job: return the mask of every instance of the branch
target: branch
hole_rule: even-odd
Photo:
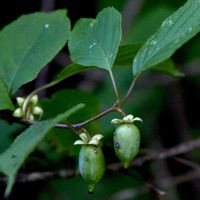
[[[70,170],[60,169],[62,170],[54,171],[37,172],[32,172],[28,174],[24,173],[20,173],[17,175],[16,182],[22,182],[20,183],[28,182],[32,182],[46,180],[56,178],[65,178],[74,177],[76,174],[75,170]],[[2,182],[6,182],[6,177],[1,177],[0,180]]]
[[[121,112],[118,107],[118,103],[115,103],[114,105],[107,109],[95,116],[87,120],[80,123],[68,125],[69,124],[56,124],[55,127],[60,128],[70,128],[70,126],[77,130],[79,130],[84,126],[104,116],[109,113],[117,111],[121,113]],[[33,124],[37,123],[37,121],[27,120],[22,120],[23,123],[29,124]]]
[[[137,77],[134,77],[130,86],[123,100],[122,99],[122,104],[126,103],[132,92],[135,85],[135,83],[137,79]]]
[[[200,170],[192,170],[187,173],[174,177],[172,180],[167,178],[162,178],[161,181],[163,186],[162,186],[164,190],[169,190],[169,189],[186,182],[194,180],[200,178]],[[131,188],[125,189],[119,192],[118,192],[107,198],[105,199],[108,200],[120,200],[135,199],[135,198],[145,194],[149,192],[149,190],[147,187],[143,186],[140,186],[136,188]],[[163,191],[161,191],[161,195],[163,195]],[[165,199],[164,197],[163,199]]]
[[[117,102],[121,102],[120,101],[119,93],[117,88],[115,79],[114,78],[112,70],[109,70],[109,72],[112,83],[115,95],[116,95],[116,98]]]
[[[133,163],[133,165],[138,166],[139,166],[148,161],[155,160],[159,160],[164,159],[175,156],[181,154],[187,153],[197,148],[200,148],[200,139],[196,139],[194,140],[188,141],[177,145],[171,148],[164,150],[160,152],[156,152],[156,151],[150,154],[140,158],[137,158]]]
[[[138,167],[144,164],[145,162],[150,161],[166,159],[166,158],[173,157],[180,154],[187,153],[197,148],[200,148],[200,139],[196,139],[198,140],[193,140],[186,142],[180,144],[171,148],[159,152],[154,151],[154,152],[142,157],[139,157],[134,160],[131,165],[133,167]],[[17,182],[30,182],[35,181],[48,179],[57,177],[62,178],[72,177],[76,175],[76,172],[73,170],[58,170],[60,171],[39,172],[35,172],[27,174],[22,173],[17,176]],[[107,166],[107,170],[113,171],[117,171],[123,168],[122,164],[120,163],[112,163]],[[184,165],[187,162],[180,159],[179,158],[179,162],[181,161]],[[199,175],[200,173],[200,168],[197,168],[197,164],[195,168],[196,169],[198,170]],[[5,182],[5,178],[0,178],[0,182],[1,181]]]

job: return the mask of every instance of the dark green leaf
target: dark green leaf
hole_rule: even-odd
[[[152,67],[152,70],[156,70],[162,73],[170,75],[176,77],[180,77],[184,76],[184,73],[180,71],[177,69],[176,68],[173,62],[169,59],[159,64]]]
[[[87,191],[87,185],[85,181],[80,177],[77,177],[64,180],[55,180],[48,182],[48,186],[46,190],[42,191],[40,195],[39,196],[39,200],[42,200],[45,194],[46,200],[55,200],[59,195],[59,200],[66,200],[66,195],[68,200],[76,200],[83,199],[87,200],[108,199],[119,199],[117,197],[121,191],[126,191],[127,189],[130,190],[130,188],[134,188],[134,189],[143,185],[142,179],[138,180],[138,178],[134,178],[134,179],[130,176],[126,175],[122,175],[122,173],[113,174],[111,173],[107,173],[103,178],[96,186],[94,194],[90,195]],[[137,173],[134,173],[135,177],[141,176]],[[135,198],[122,198],[125,199],[133,199],[135,200]],[[52,193],[48,192],[52,190]],[[74,192],[74,191],[78,191],[79,192]],[[142,200],[144,199],[138,198]],[[150,200],[150,198],[147,199]]]
[[[118,50],[117,56],[114,63],[114,66],[131,66],[132,62],[132,61],[134,57],[137,53],[138,52],[142,45],[140,44],[132,44],[128,45],[124,45],[119,47],[119,52]]]
[[[53,81],[54,81],[56,82],[54,83],[59,82],[71,76],[82,72],[87,71],[94,69],[96,68],[94,67],[87,67],[87,68],[84,66],[78,64],[72,63],[74,64],[71,64],[66,67],[62,70],[55,76]]]
[[[141,46],[140,44],[132,44],[130,45],[126,45],[120,46],[117,56],[115,61],[114,66],[131,66],[133,58],[137,53]],[[169,75],[177,77],[182,76],[183,76],[183,73],[177,70],[174,65],[172,61],[168,59],[168,60],[165,61],[157,65],[152,67],[152,70],[156,70]]]
[[[46,99],[41,102],[44,113],[43,118],[46,119],[51,118],[56,115],[62,112],[63,112],[73,106],[74,104],[78,104],[80,102],[84,103],[85,107],[78,112],[79,113],[75,114],[67,120],[73,123],[77,123],[85,120],[91,117],[99,112],[99,104],[96,98],[96,97],[89,93],[85,92],[75,89],[65,89],[58,91],[52,95],[50,99]]]
[[[7,91],[8,91],[3,82],[0,80],[0,110],[7,109],[13,110],[14,108],[14,107],[10,98]]]
[[[61,10],[50,13],[36,13],[22,16],[4,28],[0,33],[0,78],[3,82],[9,93],[15,93],[18,88],[22,85],[34,79],[37,75],[41,68],[45,66],[59,51],[66,43],[69,33],[70,23],[66,15],[66,11]]]
[[[18,136],[12,144],[4,153],[0,155],[0,172],[4,173],[8,178],[8,183],[6,191],[6,193],[4,194],[8,195],[11,191],[15,178],[17,172],[25,160],[28,155],[34,150],[36,146],[40,143],[47,133],[49,131],[53,128],[55,124],[68,117],[73,113],[75,112],[84,106],[83,104],[78,104],[80,105],[75,106],[69,110],[62,114],[61,114],[54,118],[49,120],[39,122],[31,126],[27,129],[20,135]]]
[[[121,38],[122,31],[121,28],[121,16],[119,12],[113,8],[105,8],[98,14],[96,19],[80,19],[76,24],[70,35],[69,44],[70,54],[73,62],[86,66],[94,66],[108,70],[112,68],[117,53]]]
[[[171,56],[176,50],[200,31],[200,0],[189,0],[186,4],[165,20],[162,24],[159,30],[149,39],[147,41],[138,53],[135,58],[133,64],[133,75],[135,76],[157,64],[165,60]]]
[[[18,133],[20,131],[21,133],[24,128],[24,126],[20,124],[15,123],[13,124],[7,124],[9,123],[3,120],[0,120],[0,153],[1,153],[7,149],[12,142],[13,140],[14,134]]]

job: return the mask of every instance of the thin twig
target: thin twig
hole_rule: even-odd
[[[133,165],[135,165],[139,166],[148,161],[155,160],[159,160],[164,159],[178,155],[186,153],[191,151],[197,148],[200,148],[200,139],[196,139],[194,140],[188,141],[177,145],[171,148],[158,152],[154,152],[141,158],[137,158],[133,163]]]
[[[134,77],[130,86],[124,98],[121,103],[122,104],[126,103],[132,92],[135,85],[135,83],[137,79],[137,77]]]
[[[159,195],[162,196],[166,194],[167,193],[163,190],[159,188],[155,185],[149,182],[148,182],[146,183],[145,183],[147,187],[154,191],[155,192]]]
[[[119,112],[118,107],[118,103],[115,103],[115,104],[102,112],[95,116],[85,121],[78,123],[69,125],[67,124],[56,124],[55,127],[60,128],[70,128],[70,126],[77,130],[79,130],[84,126],[94,121],[95,121],[100,118],[104,116],[109,113],[117,111]],[[23,123],[29,124],[33,124],[37,123],[37,121],[27,120],[22,120]]]
[[[194,162],[183,158],[177,157],[171,157],[177,162],[183,164],[194,169],[196,169],[200,170],[200,165]]]
[[[65,178],[74,177],[76,174],[75,170],[70,170],[63,169],[56,171],[52,171],[36,172],[32,172],[27,174],[25,173],[20,173],[17,175],[16,182],[32,182],[45,180],[49,179],[58,178]],[[6,177],[1,177],[0,180],[2,182],[6,182]]]
[[[113,70],[109,70],[110,77],[112,82],[113,88],[116,96],[117,102],[120,102],[119,94],[116,84],[112,71]]]
[[[169,189],[186,182],[194,180],[200,178],[200,170],[194,170],[187,173],[183,174],[182,174],[173,178],[172,180],[167,178],[162,178],[161,181],[163,186],[165,190],[169,190]],[[144,186],[140,186],[136,188],[135,187],[133,188],[126,189],[116,193],[106,199],[107,200],[122,200],[133,199],[139,196],[149,192],[149,190]]]

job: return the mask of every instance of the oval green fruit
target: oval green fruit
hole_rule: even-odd
[[[89,192],[93,192],[95,185],[102,177],[105,171],[105,161],[103,153],[100,147],[99,146],[91,145],[83,145],[81,148],[79,155],[79,169],[81,176],[85,179],[88,184],[89,188]]]
[[[131,162],[137,154],[139,150],[140,142],[140,133],[138,128],[133,124],[121,124],[117,126],[117,127],[114,134],[114,146],[115,152],[116,154],[123,164],[124,168],[127,168]]]

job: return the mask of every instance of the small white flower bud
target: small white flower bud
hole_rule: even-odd
[[[13,116],[17,118],[22,118],[23,117],[23,113],[21,108],[17,108],[13,113]]]
[[[36,107],[33,107],[32,112],[33,115],[39,115],[43,114],[43,109],[38,106],[34,106]]]
[[[33,105],[37,105],[38,101],[38,95],[35,95],[31,97],[30,101]]]
[[[17,97],[16,99],[17,101],[17,105],[18,103],[19,107],[22,107],[25,100],[25,99],[21,97]]]

